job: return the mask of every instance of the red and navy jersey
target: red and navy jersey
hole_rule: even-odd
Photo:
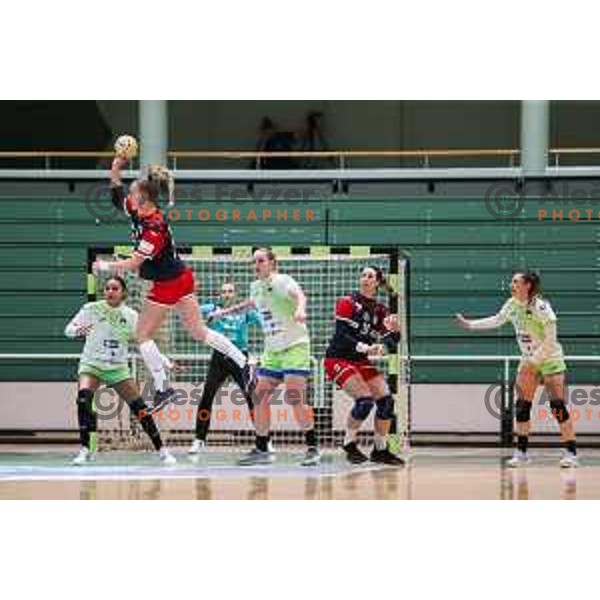
[[[335,330],[326,352],[326,358],[343,358],[350,361],[361,362],[369,361],[367,355],[356,350],[357,343],[362,343],[370,345],[380,342],[385,343],[390,350],[399,342],[399,334],[389,331],[384,324],[384,320],[389,314],[387,307],[373,299],[367,298],[359,293],[355,292],[342,298],[336,303],[336,315]]]
[[[138,213],[137,207],[131,196],[125,196],[121,186],[112,188],[112,201],[131,218],[132,236],[135,242],[134,253],[144,258],[138,274],[141,278],[154,281],[163,281],[175,278],[185,269],[185,265],[178,255],[177,251],[168,222],[164,214],[159,210],[147,217],[141,217]]]

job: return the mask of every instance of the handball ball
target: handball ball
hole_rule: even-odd
[[[138,145],[137,141],[133,136],[127,135],[122,135],[117,138],[114,145],[114,149],[117,156],[121,158],[130,159],[136,156],[138,152]]]

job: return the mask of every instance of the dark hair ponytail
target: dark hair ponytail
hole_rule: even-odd
[[[379,288],[386,292],[393,297],[397,297],[398,294],[391,284],[388,281],[383,270],[379,267],[374,265],[368,266],[375,272],[377,281]]]

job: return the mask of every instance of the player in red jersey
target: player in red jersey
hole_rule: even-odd
[[[360,277],[359,290],[338,300],[336,307],[336,327],[326,352],[325,367],[327,377],[332,380],[355,401],[348,419],[343,448],[349,461],[355,465],[369,460],[358,447],[356,441],[359,428],[376,405],[374,446],[369,459],[373,462],[399,466],[404,464],[403,460],[389,451],[386,443],[394,413],[394,402],[384,375],[380,373],[369,358],[382,355],[386,345],[392,351],[399,342],[399,324],[395,315],[390,315],[387,307],[376,300],[379,289],[385,289],[393,293],[381,269],[375,266],[363,268]]]
[[[138,272],[140,278],[154,282],[141,309],[136,332],[136,337],[142,357],[152,375],[157,393],[155,399],[154,410],[158,410],[167,404],[174,392],[167,384],[166,361],[152,339],[164,321],[170,309],[175,308],[187,330],[193,339],[204,342],[231,359],[243,369],[245,380],[249,380],[249,370],[246,356],[229,340],[221,334],[208,328],[203,322],[196,297],[193,271],[179,258],[167,218],[160,206],[160,199],[166,196],[172,205],[174,198],[174,184],[172,176],[166,168],[158,166],[149,166],[146,175],[132,183],[127,194],[122,183],[121,170],[127,161],[119,156],[114,158],[111,170],[111,196],[113,203],[130,217],[135,245],[133,256],[127,259],[114,261],[95,261],[93,268],[95,273],[120,273],[126,271]]]

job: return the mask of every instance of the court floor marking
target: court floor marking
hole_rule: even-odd
[[[156,467],[152,468],[136,467],[102,467],[93,471],[85,467],[66,467],[52,468],[26,467],[7,469],[3,472],[0,467],[0,482],[29,481],[57,481],[114,480],[118,481],[131,480],[186,479],[212,479],[216,478],[231,479],[249,479],[255,477],[267,477],[288,478],[292,477],[325,478],[332,478],[351,474],[381,471],[387,467],[379,465],[365,465],[357,467],[345,466],[339,469],[317,470],[311,467],[285,468],[269,466],[259,467],[242,467],[235,465],[217,465],[201,469],[177,469],[177,467]]]

